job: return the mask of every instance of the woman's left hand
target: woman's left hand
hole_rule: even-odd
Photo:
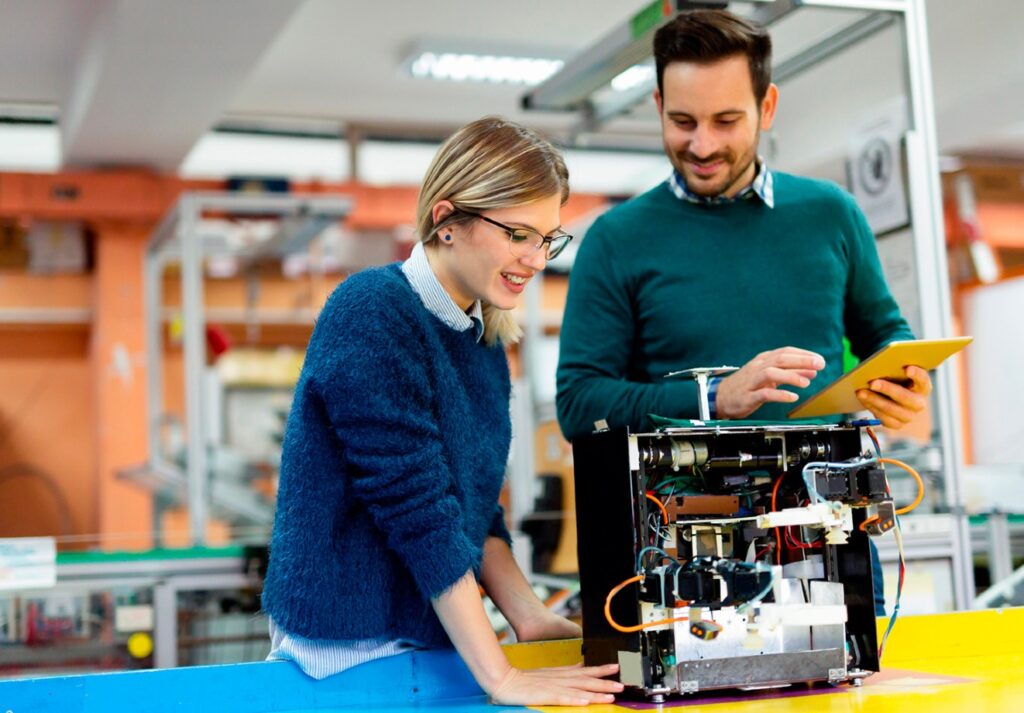
[[[545,608],[541,608],[534,614],[517,623],[513,628],[515,632],[517,640],[522,642],[578,638],[582,637],[582,630],[578,625],[563,617],[556,614]]]

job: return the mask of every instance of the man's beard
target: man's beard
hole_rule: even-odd
[[[696,195],[708,198],[720,196],[729,191],[736,183],[742,179],[749,168],[756,161],[758,140],[754,140],[748,152],[737,159],[734,153],[730,151],[719,152],[707,157],[699,158],[688,152],[680,154],[670,154],[671,161],[676,169],[686,180],[687,190]],[[701,164],[709,164],[721,160],[727,165],[727,175],[712,185],[708,185],[701,177],[691,172],[690,167],[690,162]]]
[[[757,131],[750,150],[737,159],[735,154],[730,151],[723,151],[701,159],[686,151],[681,154],[669,154],[670,159],[678,172],[686,179],[686,190],[695,195],[704,198],[716,198],[728,192],[758,158],[758,140],[761,135],[761,123],[759,120]],[[700,176],[690,173],[689,162],[700,164],[709,164],[717,161],[724,161],[727,167],[726,176],[713,185],[703,184]]]

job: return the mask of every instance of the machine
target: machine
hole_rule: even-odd
[[[858,682],[879,669],[880,653],[876,627],[868,536],[887,532],[910,507],[895,510],[883,463],[896,463],[862,448],[862,427],[849,424],[712,425],[697,421],[686,427],[666,427],[652,433],[631,433],[625,429],[599,431],[574,441],[580,579],[586,665],[619,662],[621,681],[630,689],[658,702],[666,695],[724,688],[777,686],[802,681]]]

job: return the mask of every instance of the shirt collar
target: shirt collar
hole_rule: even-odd
[[[736,196],[729,198],[722,196],[700,196],[689,191],[683,177],[678,171],[674,171],[668,180],[668,185],[673,194],[681,200],[693,203],[708,205],[731,203],[739,200],[757,197],[769,208],[774,208],[774,199],[773,176],[762,159],[758,159],[758,169],[752,182],[741,190]]]
[[[403,263],[401,268],[413,289],[420,298],[425,308],[445,324],[457,331],[465,331],[472,328],[477,342],[481,340],[483,333],[483,325],[482,306],[479,300],[474,301],[468,313],[459,308],[438,280],[427,258],[423,243],[417,241],[409,258]]]

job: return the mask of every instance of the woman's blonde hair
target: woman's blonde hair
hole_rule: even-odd
[[[444,142],[433,159],[422,184],[417,205],[417,236],[425,244],[436,240],[440,228],[473,219],[461,211],[477,212],[522,205],[560,193],[563,206],[569,197],[568,172],[562,157],[553,145],[533,131],[518,124],[498,117],[486,117],[464,126]],[[484,337],[487,344],[517,342],[522,333],[511,311],[499,309],[490,304],[483,303]],[[457,211],[436,225],[433,220],[433,206],[442,199],[451,202]]]

